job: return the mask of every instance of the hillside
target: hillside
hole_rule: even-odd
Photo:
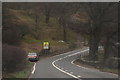
[[[63,31],[62,26],[61,28],[58,22],[55,17],[51,17],[50,20],[50,21],[47,25],[45,22],[45,16],[43,15],[39,15],[38,18],[39,16],[38,21],[38,29],[37,27],[38,31],[36,33],[34,30],[36,26],[35,20],[32,16],[32,13],[31,15],[27,15],[27,12],[23,10],[11,10],[11,13],[12,11],[14,16],[15,16],[20,20],[28,25],[30,30],[32,33],[30,33],[26,36],[30,36],[34,38],[37,33],[38,35],[38,40],[54,40],[55,38],[56,42],[58,40],[62,40],[63,35]],[[71,31],[73,30],[67,29],[67,31],[68,39],[72,41],[72,40],[76,40],[75,39],[76,35],[75,37],[75,32]]]
[[[26,30],[28,29],[28,33],[27,31],[26,33],[21,39],[22,44],[20,45],[28,44],[26,43],[32,44],[30,43],[34,44],[33,43],[39,44],[39,46],[42,46],[42,42],[45,41],[49,41],[51,44],[51,46],[57,45],[55,46],[62,45],[66,45],[66,43],[62,43],[58,42],[59,40],[63,40],[63,27],[60,26],[57,19],[55,17],[51,17],[50,20],[50,21],[47,25],[45,22],[45,16],[41,14],[42,15],[37,16],[39,17],[38,20],[37,27],[37,31],[34,29],[36,29],[36,25],[35,18],[33,14],[28,14],[28,12],[24,10],[19,10],[9,9],[7,13],[8,16],[11,16],[8,20],[15,21],[12,23],[17,24],[23,24],[24,22],[25,26],[23,27],[22,25],[21,29],[22,27],[24,32]],[[77,36],[76,37],[76,33],[70,29],[66,29],[66,33],[68,42],[67,43],[70,43],[75,41]],[[20,27],[21,26],[13,26],[15,27],[19,27],[18,30]],[[8,23],[7,19],[6,17],[6,23],[7,21]],[[27,28],[27,29],[25,28],[26,26]]]
[[[26,53],[33,52],[40,52],[42,48],[42,43],[45,41],[51,42],[50,43],[52,53],[49,55],[53,55],[57,53],[54,52],[58,51],[56,52],[60,51],[60,52],[65,50],[68,49],[70,44],[76,40],[76,33],[70,29],[66,29],[67,34],[67,42],[60,42],[58,41],[63,40],[63,27],[61,27],[55,17],[51,17],[50,20],[50,21],[47,25],[45,22],[45,16],[41,14],[41,15],[37,16],[39,17],[37,22],[37,27],[36,29],[36,24],[34,15],[32,14],[27,14],[29,13],[25,10],[17,10],[7,8],[2,12],[6,14],[3,14],[3,46],[4,44],[8,44],[9,46],[7,47],[13,49],[12,48],[10,45],[17,46],[18,48],[23,49]],[[19,72],[18,70],[18,73],[14,73],[6,75],[6,73],[3,75],[6,77],[22,77],[29,73],[28,71],[23,75],[22,76],[23,72]],[[23,62],[27,62],[23,64],[27,64],[27,65],[29,68],[32,64],[25,61]],[[15,61],[12,55],[9,56],[10,57]],[[9,53],[5,52],[4,53],[4,55],[7,55]],[[4,46],[6,47],[8,46],[6,45]],[[24,58],[23,56],[21,59]],[[7,48],[3,48],[6,49],[8,49]],[[22,75],[21,76],[17,76],[20,75]],[[23,53],[19,54],[20,55]],[[7,50],[3,50],[5,51]],[[13,54],[12,52],[11,54]],[[8,58],[4,58],[6,59]],[[6,60],[2,60],[4,61]],[[5,63],[7,62],[3,62]],[[23,65],[22,63],[21,65]]]
[[[51,56],[63,53],[79,48],[84,48],[85,46],[89,47],[89,52],[88,56],[85,56],[85,60],[92,61],[92,62],[97,61],[99,62],[97,67],[106,68],[111,68],[117,69],[118,65],[117,63],[119,60],[118,54],[117,50],[119,46],[118,37],[118,5],[117,3],[66,3],[60,2],[62,3],[46,3],[42,2],[38,3],[16,3],[18,2],[12,3],[5,3],[7,2],[3,3],[2,12],[2,48],[3,58],[2,62],[3,74],[4,77],[26,77],[26,74],[30,72],[30,68],[32,65],[30,61],[29,61],[27,57],[28,53],[33,52],[34,52],[38,53],[40,58],[50,57]],[[42,50],[43,42],[47,40],[50,44],[50,46],[48,50]],[[102,57],[99,57],[99,46],[102,46],[103,50]],[[81,59],[81,56],[77,58]],[[48,43],[44,44],[47,45]]]

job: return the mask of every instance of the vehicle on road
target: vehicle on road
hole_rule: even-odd
[[[39,55],[36,53],[28,53],[28,60],[32,62],[37,62],[39,59]]]

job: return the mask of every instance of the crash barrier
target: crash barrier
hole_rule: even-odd
[[[88,64],[97,68],[102,68],[104,66],[111,68],[115,68],[114,69],[118,68],[120,60],[120,58],[116,57],[112,57],[108,59],[107,60],[104,65],[100,65],[103,64],[102,62],[98,61],[91,61],[86,59],[85,56],[89,55],[89,51],[87,52],[81,53],[80,56],[82,58],[76,59],[78,60],[83,63],[84,63]],[[101,46],[100,45],[99,50],[103,50],[103,47]]]
[[[80,54],[81,58],[82,57],[89,55],[89,50],[85,52]],[[103,50],[103,46],[99,46],[98,48],[99,50]]]

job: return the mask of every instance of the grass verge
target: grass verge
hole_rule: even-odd
[[[30,74],[32,66],[33,66],[33,63],[29,62],[26,64],[26,68],[21,71],[20,71],[10,74],[11,78],[28,78]]]
[[[95,66],[93,66],[89,64],[85,63],[80,59],[76,59],[74,62],[74,64],[78,65],[89,68],[96,69],[97,69],[103,72],[107,72],[119,75],[119,73],[120,69],[116,68],[116,69],[106,67],[102,67],[97,65],[97,67]]]

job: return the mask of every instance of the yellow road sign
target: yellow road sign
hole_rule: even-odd
[[[49,42],[43,42],[43,49],[49,49]]]

